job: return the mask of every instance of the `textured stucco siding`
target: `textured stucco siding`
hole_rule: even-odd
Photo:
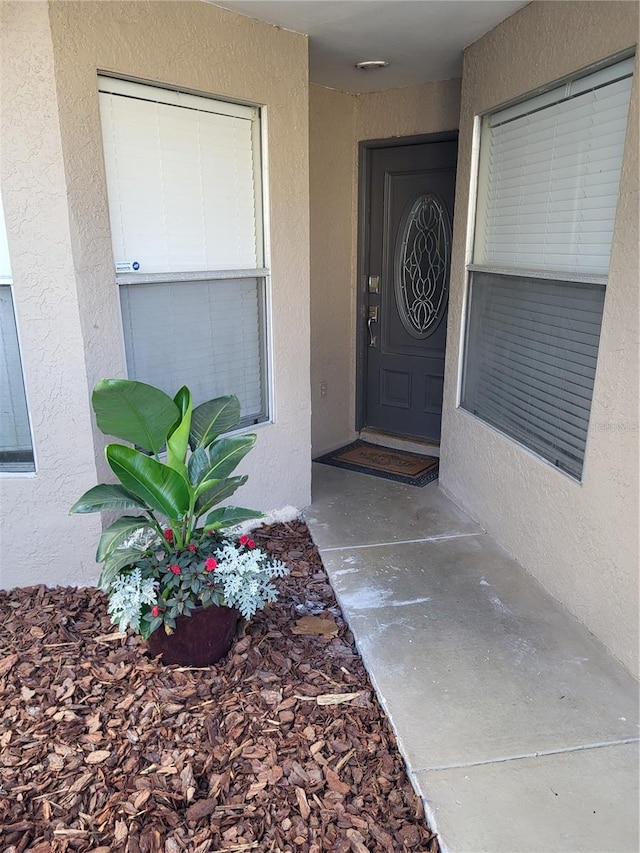
[[[310,90],[311,248],[312,361],[313,451],[315,456],[349,442],[355,437],[356,374],[358,204],[358,146],[361,141],[457,130],[460,105],[460,80],[449,80],[375,93],[352,95],[313,85]],[[321,397],[320,385],[327,382],[327,394]]]
[[[100,529],[100,517],[70,518],[67,511],[83,490],[95,484],[96,473],[87,388],[85,358],[74,267],[70,249],[70,232],[47,3],[0,3],[2,190],[14,284],[14,296],[28,404],[31,418],[37,467],[37,475],[0,475],[0,584],[5,587],[39,583],[70,584],[89,580],[95,576],[94,553]]]
[[[360,141],[457,130],[459,121],[461,80],[452,79],[393,90],[356,95],[356,140]]]
[[[3,99],[3,124],[14,133],[15,145],[3,152],[3,170],[14,183],[6,201],[17,294],[28,286],[33,295],[21,294],[18,308],[30,408],[35,422],[38,473],[31,481],[4,478],[2,586],[43,581],[63,583],[95,579],[96,516],[64,518],[64,529],[76,537],[76,546],[61,558],[49,559],[49,576],[37,565],[24,570],[21,555],[7,551],[8,530],[29,534],[40,553],[47,548],[47,538],[34,529],[33,520],[14,513],[14,505],[27,506],[37,492],[45,507],[58,506],[62,517],[75,498],[98,478],[108,477],[103,458],[104,436],[93,430],[88,394],[99,377],[125,375],[124,350],[112,255],[98,103],[97,74],[102,71],[266,106],[267,227],[271,272],[269,299],[272,411],[275,423],[258,427],[259,442],[238,471],[250,474],[249,482],[234,498],[239,504],[267,509],[308,504],[310,499],[308,69],[307,38],[201,2],[56,2],[48,4],[17,3],[4,11],[22,40],[7,31],[3,57],[10,100]],[[32,210],[44,236],[38,245],[19,231],[34,231],[36,223],[26,222],[26,210]],[[40,422],[45,393],[57,402],[45,425]],[[33,156],[20,156],[19,145],[25,138]],[[55,196],[43,198],[44,188],[55,179]],[[34,172],[27,186],[23,175]],[[49,454],[56,458],[45,466]]]
[[[356,201],[353,194],[357,167],[354,145],[355,99],[352,95],[314,85],[310,89],[310,151],[311,293],[311,348],[312,446],[314,456],[348,442],[354,437],[354,386],[355,364],[354,329],[355,307],[355,260],[353,240]]]
[[[500,543],[634,672],[638,665],[638,84],[636,67],[598,361],[583,480],[580,485],[456,407],[463,301],[466,285],[465,262],[474,116],[633,46],[638,34],[638,7],[634,2],[532,3],[465,50],[463,77],[459,159],[449,315],[440,480],[443,489],[476,518]]]

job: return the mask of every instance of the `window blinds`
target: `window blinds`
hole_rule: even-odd
[[[117,265],[138,263],[140,273],[228,270],[251,270],[263,266],[260,213],[259,158],[259,111],[255,108],[104,77],[99,78],[99,96],[114,259]]]
[[[630,96],[633,58],[569,83],[485,118],[482,141],[479,179],[474,264],[494,268],[564,272],[573,274],[606,275],[608,271]]]
[[[240,398],[243,423],[250,423],[261,419],[264,412],[263,387],[264,364],[262,326],[262,297],[259,279],[254,278],[225,280],[121,285],[120,289],[126,356],[131,378],[162,388],[172,397],[184,383],[190,387],[195,405],[217,396],[234,393]]]
[[[522,278],[474,271],[473,277],[462,406],[537,453],[559,468],[579,478],[582,470],[596,366],[605,288],[599,285],[550,281],[536,278]]]
[[[243,425],[266,418],[266,381],[263,246],[261,210],[260,111],[256,108],[110,78],[100,77],[100,105],[114,258],[117,271],[126,273],[119,281],[126,358],[129,377],[162,388],[172,396],[184,384],[190,386],[195,405],[214,397],[234,393],[240,398]]]
[[[0,470],[9,471],[35,471],[28,414],[11,289],[9,285],[1,285],[0,290]]]

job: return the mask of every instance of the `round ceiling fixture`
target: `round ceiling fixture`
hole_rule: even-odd
[[[356,63],[355,68],[362,70],[373,70],[388,67],[389,62],[381,59],[375,60],[363,61]]]

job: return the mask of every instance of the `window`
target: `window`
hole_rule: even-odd
[[[241,400],[243,425],[266,420],[265,293],[266,275],[262,218],[260,109],[106,77],[99,77],[100,105],[113,251],[120,296],[128,377],[152,384],[172,394],[184,383],[191,388],[195,405],[215,396],[234,392]]]
[[[633,63],[631,58],[484,117],[482,121],[473,262],[469,267],[469,293],[461,406],[575,478],[582,475],[626,129]]]
[[[12,293],[12,279],[2,202],[0,198],[0,472],[10,473],[29,472],[35,471],[34,457],[15,317]]]

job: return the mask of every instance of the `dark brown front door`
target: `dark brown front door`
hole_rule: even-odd
[[[364,347],[362,382],[362,413],[365,426],[399,434],[435,440],[440,439],[448,292],[457,149],[457,139],[437,137],[430,141],[367,150],[366,167],[368,224],[365,241]]]

